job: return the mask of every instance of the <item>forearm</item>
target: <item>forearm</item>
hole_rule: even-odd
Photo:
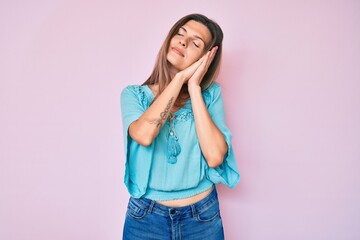
[[[215,167],[219,166],[222,162],[225,155],[227,151],[227,145],[224,137],[213,121],[207,109],[201,94],[201,87],[197,85],[189,85],[189,92],[191,99],[192,107],[194,115],[195,125],[196,131],[201,149],[202,152],[210,167]]]
[[[182,86],[184,82],[183,77],[176,75],[173,79],[165,89],[144,113],[135,121],[129,126],[129,133],[132,138],[140,144],[146,146],[150,145],[155,138],[158,134],[163,125],[167,118],[174,103],[178,96]]]

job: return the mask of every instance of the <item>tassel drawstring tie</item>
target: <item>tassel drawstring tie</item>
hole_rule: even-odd
[[[168,163],[173,164],[175,164],[177,161],[177,157],[180,153],[181,152],[181,148],[178,142],[178,138],[175,131],[174,122],[174,115],[173,117],[170,113],[170,124],[168,140],[168,144],[167,148],[168,152]]]

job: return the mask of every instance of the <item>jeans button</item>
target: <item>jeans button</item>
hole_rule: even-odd
[[[170,212],[170,214],[175,214],[177,211],[175,209],[171,209]]]

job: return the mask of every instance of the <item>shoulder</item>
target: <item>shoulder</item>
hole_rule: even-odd
[[[143,107],[145,107],[149,105],[150,100],[149,95],[147,92],[146,85],[145,85],[131,84],[133,85],[128,85],[123,88],[121,92],[121,101],[125,104],[126,102],[136,100],[134,101],[140,102]]]
[[[202,94],[206,103],[208,103],[208,104],[212,102],[221,95],[221,85],[217,82],[213,82],[207,89],[203,90]]]
[[[221,92],[221,85],[217,82],[213,82],[207,89],[203,90],[203,93],[206,93],[207,92],[212,95],[217,94],[220,92]]]
[[[138,92],[141,88],[143,86],[136,84],[131,84],[133,85],[128,85],[123,88],[121,92],[121,93],[128,92]]]
[[[121,91],[121,95],[122,97],[131,96],[141,96],[145,94],[146,91],[145,87],[147,86],[144,86],[136,84],[131,84],[133,85],[128,85],[124,87]]]

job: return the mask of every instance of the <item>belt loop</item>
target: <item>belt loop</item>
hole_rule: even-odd
[[[197,217],[197,213],[194,205],[192,205],[194,204],[190,205],[192,210],[193,217],[196,218]]]
[[[147,212],[150,214],[151,213],[154,206],[155,202],[153,199],[150,204],[149,208]]]

